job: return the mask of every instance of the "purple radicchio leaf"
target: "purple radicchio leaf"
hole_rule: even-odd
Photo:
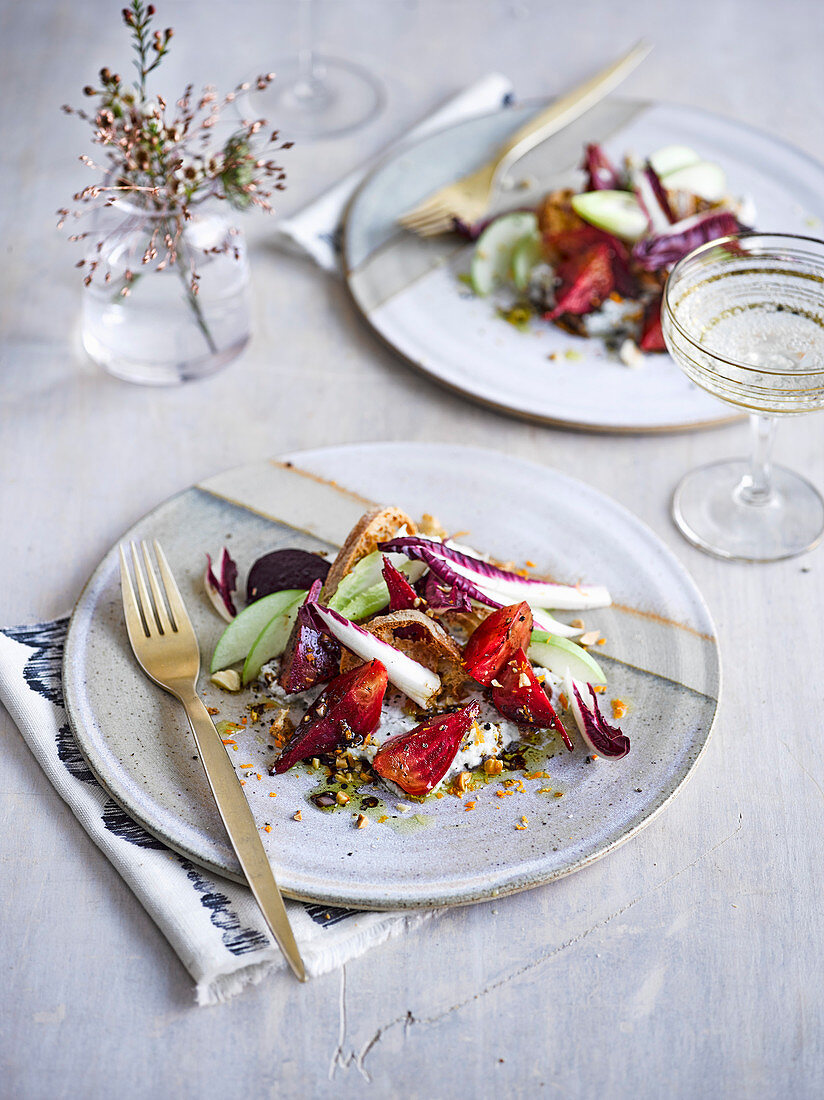
[[[409,609],[420,609],[424,602],[401,571],[395,567],[389,558],[383,557],[382,573],[389,593],[389,611],[394,612]]]
[[[597,696],[591,684],[586,684],[593,702],[591,707],[584,702],[578,689],[577,683],[573,682],[572,689],[577,706],[572,711],[582,735],[593,752],[599,756],[612,759],[619,759],[627,755],[630,750],[630,741],[619,729],[608,724],[599,708]]]
[[[469,597],[454,584],[449,588],[442,583],[434,572],[430,570],[423,580],[423,589],[426,600],[432,610],[443,613],[452,612],[466,612],[471,611],[472,605]]]
[[[648,162],[643,168],[634,169],[632,175],[635,195],[639,204],[647,217],[651,233],[656,234],[667,232],[674,219],[665,191],[657,174]]]
[[[742,227],[735,216],[729,210],[706,212],[689,217],[673,224],[664,232],[651,235],[637,242],[633,249],[633,260],[641,267],[648,271],[657,271],[671,266],[699,246],[721,237],[736,234],[742,231]]]
[[[207,565],[204,576],[204,585],[207,595],[217,611],[226,621],[231,622],[238,613],[232,597],[236,589],[238,574],[238,567],[224,546],[217,559],[217,564],[213,566],[211,556],[207,553]]]
[[[621,175],[599,144],[588,144],[585,148],[584,160],[581,167],[587,174],[587,182],[586,191],[607,190],[617,190],[622,189],[623,183]]]
[[[400,552],[413,559],[424,561],[450,588],[453,584],[471,598],[497,608],[508,602],[517,602],[521,600],[557,609],[574,610],[610,605],[609,592],[602,586],[572,586],[539,580],[509,571],[440,542],[418,536],[403,536],[378,545],[382,551]],[[495,596],[493,600],[483,589],[491,589]],[[498,597],[505,602],[494,602]]]

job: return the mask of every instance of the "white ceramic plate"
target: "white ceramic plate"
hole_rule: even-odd
[[[552,781],[525,782],[525,792],[499,799],[492,784],[476,794],[472,813],[451,795],[421,807],[422,823],[398,811],[395,798],[386,797],[386,821],[356,831],[349,809],[326,814],[307,801],[314,783],[303,771],[270,778],[266,768],[275,755],[259,726],[237,737],[239,749],[232,752],[257,821],[272,828],[262,836],[282,887],[290,896],[337,905],[384,908],[465,903],[534,886],[580,868],[632,836],[663,807],[691,772],[706,743],[716,710],[720,675],[714,626],[698,591],[679,563],[654,535],[627,511],[586,485],[543,467],[487,451],[445,445],[377,444],[312,451],[293,456],[293,465],[270,461],[230,471],[170,499],[138,523],[128,537],[158,537],[167,552],[201,641],[205,667],[223,626],[202,591],[203,554],[227,545],[244,573],[257,555],[278,546],[329,547],[341,540],[369,502],[397,503],[414,516],[431,511],[452,531],[467,530],[474,545],[503,560],[529,561],[559,579],[604,582],[611,590],[615,606],[585,616],[606,635],[603,657],[613,694],[631,703],[623,727],[633,741],[624,761],[588,763],[585,748],[559,752],[545,764]],[[93,574],[74,611],[66,647],[64,692],[78,744],[99,780],[135,820],[174,849],[206,867],[236,878],[240,870],[218,817],[179,705],[141,674],[128,646],[121,609],[117,555],[114,547]],[[203,675],[200,689],[225,718],[238,718],[249,699],[213,690]],[[537,789],[548,786],[564,793],[560,799]],[[529,828],[515,830],[523,814]]]
[[[450,235],[425,242],[399,229],[396,219],[433,190],[475,168],[538,107],[534,104],[498,111],[445,129],[389,156],[364,183],[350,205],[345,224],[343,257],[348,287],[355,304],[379,337],[403,358],[447,386],[495,408],[533,420],[586,429],[613,431],[657,431],[704,427],[737,418],[729,407],[694,386],[665,354],[649,355],[641,367],[631,370],[607,354],[600,342],[569,335],[552,325],[533,320],[530,333],[519,332],[496,315],[494,301],[473,297],[457,276],[467,269],[472,246]],[[610,99],[528,155],[512,172],[518,177],[533,179],[531,188],[506,196],[502,207],[534,206],[541,195],[557,186],[580,186],[583,177],[577,168],[586,142],[601,141],[617,161],[629,150],[644,156],[669,143],[687,144],[726,169],[731,194],[751,196],[757,206],[756,228],[818,236],[824,223],[824,167],[794,148],[746,126],[687,107]]]

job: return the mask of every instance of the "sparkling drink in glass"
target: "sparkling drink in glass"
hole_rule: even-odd
[[[728,404],[751,413],[752,453],[749,460],[727,460],[691,471],[676,488],[672,513],[679,529],[695,546],[721,557],[749,561],[770,561],[796,555],[815,546],[824,531],[824,503],[819,493],[804,477],[770,462],[777,418],[795,416],[824,407],[824,241],[792,235],[751,233],[708,242],[677,263],[669,276],[662,307],[662,329],[671,356],[692,381]]]

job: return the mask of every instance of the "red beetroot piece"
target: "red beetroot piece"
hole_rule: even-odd
[[[529,644],[532,628],[532,615],[529,605],[524,602],[497,609],[483,621],[472,634],[464,650],[463,663],[470,675],[481,684],[489,685],[507,661],[511,659],[518,650],[526,650]]]
[[[382,571],[389,593],[389,607],[391,612],[410,609],[420,609],[424,602],[401,571],[397,569],[388,558],[384,556]]]
[[[339,642],[327,632],[325,625],[317,617],[311,605],[319,596],[323,583],[317,579],[312,585],[303,604],[298,611],[295,623],[282,659],[278,680],[284,691],[291,694],[302,691],[331,679],[339,673],[341,652]]]
[[[432,717],[408,732],[392,738],[381,747],[375,757],[372,766],[375,772],[383,778],[392,781],[409,795],[421,798],[429,794],[445,775],[456,756],[462,742],[480,713],[479,703],[473,702],[460,710]]]
[[[560,284],[556,296],[556,306],[546,314],[548,320],[554,320],[563,314],[584,315],[598,308],[615,288],[616,282],[612,261],[612,250],[607,242],[601,242],[586,249],[583,253],[560,264],[557,269]]]
[[[497,710],[520,726],[542,729],[552,727],[563,739],[568,749],[573,750],[572,741],[554,709],[544,688],[537,678],[523,649],[519,649],[497,674],[497,684],[492,686],[491,699]]]
[[[377,728],[388,680],[386,668],[376,659],[338,676],[318,697],[309,708],[297,728],[292,738],[270,771],[276,774],[283,773],[301,760],[331,751],[341,746],[358,744]]]
[[[641,337],[639,343],[641,350],[649,352],[666,351],[666,346],[663,336],[661,318],[662,296],[659,296],[647,306],[645,310]]]

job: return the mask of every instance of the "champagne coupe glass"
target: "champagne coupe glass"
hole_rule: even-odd
[[[728,460],[704,466],[686,475],[675,490],[672,507],[675,522],[687,539],[702,550],[724,558],[751,561],[772,561],[796,555],[817,545],[824,531],[824,502],[816,489],[802,476],[771,463],[771,448],[778,417],[794,416],[824,407],[824,241],[786,234],[749,233],[708,242],[678,262],[669,275],[662,308],[662,331],[671,356],[693,382],[730,405],[751,412],[752,450],[750,461]]]
[[[298,58],[268,60],[260,71],[271,69],[276,77],[263,91],[252,88],[249,94],[254,112],[269,119],[287,136],[311,140],[341,135],[364,124],[380,111],[385,100],[382,85],[365,69],[347,60],[318,53],[316,49],[317,0],[298,0]]]

